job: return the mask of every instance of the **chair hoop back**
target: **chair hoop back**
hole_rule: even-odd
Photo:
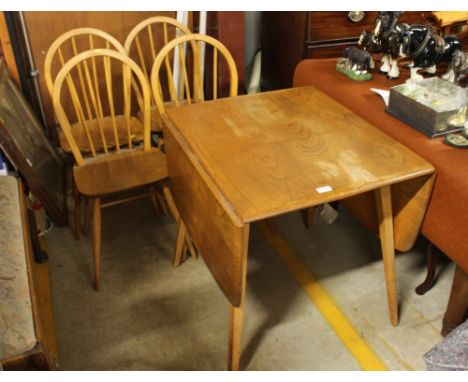
[[[150,132],[150,92],[149,85],[142,71],[137,64],[125,55],[114,50],[106,49],[94,49],[79,54],[68,61],[59,72],[54,83],[52,96],[54,109],[59,123],[76,161],[79,166],[85,163],[83,156],[72,132],[72,125],[61,101],[63,86],[66,82],[72,103],[75,115],[86,136],[93,157],[98,156],[91,135],[91,123],[98,126],[96,130],[106,154],[114,150],[118,152],[124,146],[131,150],[134,146],[133,142],[134,136],[131,113],[132,109],[131,101],[133,88],[138,102],[136,103],[143,113],[143,151],[151,151]],[[123,94],[123,116],[116,113],[115,98],[116,77],[121,79]],[[105,137],[105,123],[109,126],[112,134],[113,146],[109,145],[109,138]],[[115,60],[121,69],[121,74],[112,73],[111,60]],[[116,125],[122,122],[125,127],[125,141],[121,136]],[[81,89],[75,85],[77,76],[86,86]],[[105,82],[105,92],[99,89],[99,81]],[[141,87],[138,95],[134,90],[137,84]],[[104,117],[105,109],[110,116]],[[107,93],[107,97],[103,97],[101,93]]]
[[[53,92],[53,85],[55,78],[52,74],[52,69],[57,54],[58,54],[61,66],[62,68],[68,60],[65,59],[61,50],[62,46],[69,42],[71,44],[73,52],[73,56],[79,54],[76,42],[76,37],[84,37],[88,34],[88,45],[85,49],[81,49],[81,51],[91,50],[97,48],[94,45],[94,37],[97,37],[103,40],[106,44],[106,48],[109,49],[113,48],[120,53],[125,54],[125,50],[121,43],[108,33],[95,28],[77,28],[66,32],[60,36],[50,45],[45,58],[44,66],[45,80],[47,88],[51,97]]]
[[[229,69],[230,78],[229,97],[237,96],[238,90],[238,76],[236,66],[233,58],[231,54],[228,50],[221,42],[210,36],[198,34],[189,34],[191,35],[182,36],[169,42],[160,52],[156,58],[151,73],[151,86],[153,94],[159,113],[163,114],[165,111],[165,103],[161,83],[162,68],[165,68],[167,83],[169,90],[170,100],[175,106],[179,106],[182,102],[192,103],[204,101],[204,75],[201,63],[201,49],[200,44],[204,44],[213,48],[213,60],[212,64],[213,70],[212,76],[213,90],[213,99],[218,98],[218,66],[219,57],[223,57]],[[189,83],[190,79],[187,69],[184,46],[190,42],[193,57],[192,76],[193,87],[191,88]],[[178,53],[174,53],[174,61],[178,55],[180,71],[179,78],[175,79],[172,72],[169,60],[169,56],[178,46]],[[176,84],[178,88],[176,91]]]
[[[124,45],[125,50],[128,56],[136,61],[140,66],[149,82],[151,68],[158,53],[169,41],[182,35],[192,34],[189,28],[175,19],[165,16],[154,16],[142,21],[131,30],[126,39]],[[154,105],[153,100],[151,105]]]
[[[183,24],[176,20],[170,17],[162,16],[155,16],[149,18],[142,21],[133,28],[129,33],[126,39],[124,44],[124,48],[129,56],[134,43],[137,44],[138,42],[137,37],[143,29],[147,29],[148,34],[148,38],[153,42],[151,44],[154,48],[154,40],[153,38],[151,25],[161,23],[164,29],[164,24],[168,24],[174,26],[176,30],[176,34],[179,31],[186,35],[191,33],[190,29]],[[164,43],[167,44],[168,42],[168,37],[165,33],[164,39]]]

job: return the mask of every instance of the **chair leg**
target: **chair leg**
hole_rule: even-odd
[[[173,264],[176,268],[177,267],[179,266],[182,260],[183,255],[185,251],[185,246],[186,228],[183,222],[181,220],[178,225],[176,244],[173,257]]]
[[[436,257],[435,250],[433,244],[429,241],[426,251],[427,268],[427,272],[425,280],[420,285],[415,288],[415,292],[419,295],[423,295],[431,289],[435,282],[436,266],[437,266],[436,261]]]
[[[166,186],[163,187],[163,192],[168,206],[170,211],[174,218],[177,223],[180,219],[180,215],[176,207],[171,193],[169,188]]]
[[[175,205],[170,189],[166,186],[164,186],[163,191],[168,207],[171,213],[179,226],[177,236],[176,246],[173,259],[173,263],[176,267],[180,265],[185,249],[188,249],[190,253],[192,258],[196,259],[198,258],[196,250],[191,239],[187,234],[186,228]],[[182,233],[183,233],[185,237],[181,237]],[[182,243],[179,242],[182,241]]]
[[[189,252],[192,258],[196,260],[198,259],[198,253],[194,246],[193,242],[190,237],[189,237],[187,232],[186,231],[185,240],[185,245]]]
[[[101,205],[99,197],[92,200],[93,206],[93,245],[94,267],[94,287],[97,292],[100,286],[100,256],[101,234]]]
[[[273,218],[268,218],[266,219],[265,220],[266,224],[268,228],[271,233],[271,234],[275,235],[276,233],[276,229],[274,223]]]
[[[86,236],[88,235],[91,217],[93,206],[92,201],[88,198],[86,198],[85,201],[85,220],[82,231],[83,235]]]
[[[303,209],[302,208],[301,213],[305,227],[307,228],[311,228],[313,225],[314,210],[315,208],[314,207],[310,207],[310,208]]]
[[[162,212],[164,216],[168,216],[168,211],[166,206],[166,202],[163,196],[157,191],[155,193],[157,199],[157,203],[158,201],[161,208]]]
[[[153,208],[155,212],[156,216],[159,215],[160,210],[159,209],[157,197],[156,192],[155,190],[151,195],[151,200]]]
[[[74,235],[76,240],[80,239],[81,211],[81,197],[80,193],[77,188],[74,179],[72,182],[72,190],[74,201]]]

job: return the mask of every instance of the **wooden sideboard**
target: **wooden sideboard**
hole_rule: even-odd
[[[353,19],[356,15],[358,18],[361,14],[344,11],[299,11],[294,12],[262,12],[262,66],[261,87],[263,91],[285,88],[291,87],[294,70],[299,61],[306,58],[320,58],[339,57],[346,46],[357,44],[358,38],[361,32],[366,29],[371,30],[378,12],[374,11],[364,11],[362,20]],[[404,13],[400,18],[400,22],[409,23],[424,23],[431,12],[420,12],[414,11]]]

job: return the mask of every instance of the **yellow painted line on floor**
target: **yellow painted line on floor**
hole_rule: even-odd
[[[314,304],[333,330],[356,360],[360,365],[363,370],[388,370],[387,367],[379,357],[358,333],[332,298],[320,284],[311,274],[306,266],[294,253],[286,241],[279,233],[273,234],[268,228],[264,222],[259,222],[258,226],[267,240],[280,257],[287,267],[290,272],[303,288],[309,298]]]

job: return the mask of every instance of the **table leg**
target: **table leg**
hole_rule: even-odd
[[[244,319],[244,310],[246,286],[248,242],[249,240],[250,225],[248,224],[243,227],[243,235],[242,239],[243,241],[241,249],[242,253],[241,258],[243,257],[240,283],[239,287],[240,293],[240,303],[238,307],[231,304],[229,308],[230,312],[229,340],[228,357],[228,370],[235,371],[239,370],[240,366],[241,347],[241,343]]]
[[[178,224],[177,236],[176,241],[176,245],[174,251],[173,260],[173,264],[176,268],[177,267],[179,266],[182,260],[183,255],[185,251],[184,246],[185,243],[186,229],[185,225],[182,220],[179,219]]]
[[[379,220],[379,229],[381,244],[387,293],[390,321],[393,326],[398,326],[398,313],[396,289],[395,253],[394,245],[393,222],[393,218],[391,196],[391,186],[385,186],[375,191],[378,218]]]
[[[238,371],[240,365],[241,343],[242,331],[243,327],[244,311],[244,302],[238,307],[230,305],[230,316],[229,339],[228,362],[228,370],[234,371]]]

